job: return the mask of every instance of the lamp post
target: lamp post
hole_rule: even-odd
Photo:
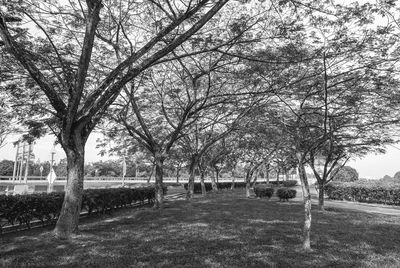
[[[50,171],[49,178],[49,192],[52,192],[53,190],[53,174],[54,156],[56,152],[55,151],[55,146],[53,146],[51,153]]]

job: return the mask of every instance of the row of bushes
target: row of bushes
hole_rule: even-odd
[[[288,180],[286,181],[270,181],[269,184],[276,186],[282,187],[280,186],[289,187],[293,187],[297,185],[297,180]]]
[[[274,192],[274,188],[266,184],[259,184],[254,187],[254,189],[255,195],[260,198],[267,197],[267,198],[271,198]],[[280,200],[284,200],[288,201],[288,200],[296,197],[296,195],[297,191],[295,189],[283,188],[278,188],[276,194],[279,198]]]
[[[295,180],[289,180],[287,181],[271,181],[268,183],[272,186],[285,187],[292,187],[297,185],[297,181]],[[217,183],[218,190],[219,189],[231,189],[232,183],[230,182],[219,182],[221,183]],[[200,182],[196,182],[195,184],[194,182],[194,193],[201,193],[201,184]],[[244,188],[246,187],[246,183],[244,182],[235,182],[234,187],[237,188]],[[209,182],[205,182],[205,187],[207,192],[212,190],[212,184]],[[187,191],[188,187],[188,183],[184,183],[184,187]]]
[[[375,203],[393,205],[400,205],[400,184],[388,183],[383,183],[378,181],[361,180],[354,182],[331,182],[325,186],[325,192],[328,198],[335,200],[341,200],[354,201],[368,203]]]
[[[27,195],[16,195],[12,196],[0,195],[0,230],[4,225],[26,224],[30,229],[31,221],[38,220],[44,224],[55,220],[59,216],[64,198],[64,192],[57,192],[55,193],[39,193]],[[150,203],[154,201],[155,195],[154,186],[149,187],[133,188],[90,189],[84,190],[82,202],[82,211],[86,211],[90,214],[94,212],[103,213],[108,210],[126,206],[138,202],[144,203],[146,200]],[[166,193],[166,187],[163,187],[164,193]]]
[[[231,189],[232,183],[230,182],[219,182],[221,183],[216,183],[219,190],[220,189]],[[200,182],[196,182],[195,184],[194,182],[194,193],[202,193],[201,187],[201,183]],[[244,188],[246,187],[246,183],[244,182],[235,182],[234,185],[235,188]],[[212,184],[209,182],[205,182],[205,187],[207,192],[212,190]],[[188,183],[184,183],[184,187],[187,191],[188,189]]]

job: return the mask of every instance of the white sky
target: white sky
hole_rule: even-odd
[[[377,155],[373,154],[368,155],[362,159],[350,161],[348,164],[357,170],[361,178],[376,179],[382,178],[385,175],[393,176],[398,171],[400,171],[400,163],[396,162],[400,159],[400,147],[399,143],[396,147],[388,146],[386,154],[381,154]],[[50,161],[51,157],[51,152],[55,138],[52,136],[47,136],[35,142],[37,143],[34,145],[33,152],[36,156],[35,160],[40,159],[40,161]],[[93,133],[89,138],[86,145],[86,153],[85,157],[87,163],[102,160],[104,161],[110,158],[106,156],[102,157],[99,154],[99,150],[95,148],[97,138],[101,137],[101,135],[97,133]],[[8,144],[0,149],[0,161],[4,159],[13,160],[15,159],[16,149],[12,144],[13,138],[11,137],[8,142]],[[56,162],[65,157],[65,153],[61,147],[58,144],[55,148],[55,158]]]

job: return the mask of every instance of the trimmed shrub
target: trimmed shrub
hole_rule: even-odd
[[[283,181],[283,186],[286,187],[293,187],[297,185],[297,181],[295,180],[290,180],[286,181]]]
[[[400,205],[400,184],[398,183],[380,181],[364,180],[360,180],[356,182],[331,182],[325,186],[325,191],[329,199],[340,200],[354,201],[366,203],[373,203],[393,205]]]
[[[297,191],[294,189],[283,188],[279,188],[277,191],[277,196],[280,198],[281,202],[283,200],[289,201],[288,200],[296,197],[296,195]]]
[[[269,181],[269,185],[270,184],[277,186],[281,186],[283,183],[283,181]]]
[[[274,192],[274,189],[268,185],[264,184],[257,184],[254,188],[254,192],[256,196],[260,198],[267,197],[268,199],[271,198]]]
[[[37,220],[43,223],[55,221],[59,216],[64,198],[65,192],[54,192],[52,193],[41,193],[26,195],[16,195],[12,196],[0,195],[0,233],[3,226],[19,224],[20,225],[24,224],[29,228],[32,221]],[[90,189],[84,190],[82,200],[82,210],[86,210],[90,214],[95,211],[99,213],[105,213],[105,211],[126,206],[136,202],[144,203],[147,199],[151,204],[155,198],[154,186],[149,187],[133,188]],[[164,185],[163,189],[165,194],[168,190]]]
[[[222,183],[217,183],[217,186],[219,190],[224,189],[230,189],[232,184],[231,182],[220,182]],[[201,193],[201,183],[199,182],[195,182],[194,185],[194,193],[198,194]],[[235,188],[244,188],[246,187],[246,183],[244,182],[235,182]],[[212,190],[212,184],[209,182],[205,182],[206,193],[207,192]],[[188,183],[184,183],[184,186],[185,190],[188,190]]]

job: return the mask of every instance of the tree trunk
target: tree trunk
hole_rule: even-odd
[[[195,172],[195,168],[198,164],[198,157],[195,153],[195,155],[192,155],[190,164],[189,169],[188,190],[187,188],[187,199],[189,199],[193,198],[194,194],[194,188]]]
[[[251,177],[250,168],[246,173],[246,179],[245,177],[246,187],[246,197],[249,198],[250,198],[250,183]]]
[[[290,172],[286,171],[285,174],[286,181],[290,180],[289,173]]]
[[[153,163],[153,164],[150,175],[147,180],[147,183],[150,183],[151,181],[152,176],[154,172],[155,166],[156,168],[156,163]]]
[[[161,153],[157,153],[155,156],[155,199],[154,208],[161,209],[163,208],[163,201],[164,197],[163,188],[163,163],[165,158]]]
[[[206,189],[204,179],[205,173],[202,169],[200,172],[200,180],[201,186],[202,196],[205,197],[206,195]]]
[[[320,185],[321,184],[317,184],[318,188],[318,210],[322,211],[326,210],[324,208],[324,192],[325,192],[324,188],[324,184]]]
[[[266,179],[266,183],[269,184],[269,175],[270,171],[269,168],[269,164],[267,164],[265,174]]]
[[[64,199],[60,215],[57,222],[54,232],[56,236],[61,239],[69,239],[71,234],[79,232],[78,226],[81,207],[83,190],[84,172],[84,139],[81,137],[70,137],[75,140],[74,145],[67,146],[63,146],[67,156],[67,182]]]
[[[303,195],[304,211],[304,215],[303,238],[303,244],[302,248],[306,251],[310,251],[311,249],[310,241],[311,225],[312,216],[311,213],[311,199],[308,181],[304,166],[304,157],[300,155],[299,157],[298,155],[299,164],[298,168],[300,180],[301,182]]]
[[[235,187],[235,179],[233,176],[232,179],[231,189],[232,191]]]
[[[218,190],[218,186],[217,184],[214,176],[211,176],[212,191],[215,192],[219,191]],[[216,168],[214,167],[217,180],[218,183],[218,172],[219,174],[218,168]]]
[[[279,179],[280,171],[278,168],[277,172],[277,176],[276,181],[279,182]]]
[[[258,171],[255,171],[255,174],[254,179],[252,183],[252,187],[254,187],[257,182],[258,176]]]
[[[179,166],[176,170],[176,182],[179,183],[179,179],[180,171],[181,168]]]

